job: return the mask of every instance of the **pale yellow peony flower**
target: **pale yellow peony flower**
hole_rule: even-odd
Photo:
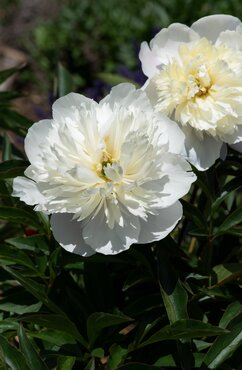
[[[236,149],[242,149],[242,145],[238,144],[242,139],[242,26],[240,20],[232,16],[220,15],[216,15],[202,18],[193,24],[190,28],[181,24],[172,24],[166,29],[162,29],[150,43],[150,48],[147,43],[141,43],[140,58],[144,73],[149,77],[144,87],[156,111],[163,112],[179,124],[186,136],[185,149],[185,154],[192,164],[201,170],[207,169],[219,157],[222,143],[235,144]]]

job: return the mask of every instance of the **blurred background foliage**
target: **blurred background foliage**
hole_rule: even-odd
[[[1,0],[0,12],[2,39],[26,54],[26,63],[0,72],[0,147],[2,158],[0,167],[0,370],[109,370],[196,369],[241,370],[242,312],[242,156],[230,149],[226,161],[219,161],[206,173],[197,173],[198,180],[183,201],[184,217],[172,235],[154,244],[132,246],[129,251],[113,256],[96,255],[89,258],[83,258],[64,251],[52,237],[47,217],[11,197],[13,177],[23,174],[27,164],[23,148],[23,141],[31,122],[30,118],[38,119],[52,115],[49,110],[52,100],[73,90],[85,93],[98,100],[109,90],[111,85],[129,79],[142,84],[144,80],[137,55],[141,41],[148,40],[161,28],[175,22],[190,24],[202,16],[218,13],[228,13],[242,18],[242,3],[236,0],[224,1],[171,0],[155,1],[118,1],[64,0],[54,1]],[[26,102],[32,100],[32,109],[25,113]],[[35,21],[45,3],[44,16]],[[38,94],[45,97],[43,106]],[[22,93],[28,97],[18,98]]]

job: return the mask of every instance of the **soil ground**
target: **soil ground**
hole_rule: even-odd
[[[28,54],[24,45],[25,38],[29,36],[34,28],[39,24],[54,18],[58,13],[58,8],[57,1],[53,0],[0,0],[0,70],[25,64],[28,68],[37,69],[37,65]],[[36,87],[30,83],[28,86],[25,86],[23,92],[25,97],[18,99],[14,103],[18,111],[33,120],[39,119],[35,111],[36,106],[44,111],[49,109],[47,98],[46,96],[42,96],[39,91],[36,91]],[[19,85],[17,76],[14,78],[10,79],[2,86],[0,86],[0,90],[10,89],[18,89]]]

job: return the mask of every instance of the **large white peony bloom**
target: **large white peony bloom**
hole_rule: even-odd
[[[184,135],[175,123],[160,114],[155,114],[145,93],[129,84],[122,84],[112,89],[111,93],[99,103],[78,94],[72,93],[56,101],[53,106],[53,119],[40,121],[29,129],[25,142],[25,150],[31,164],[25,172],[26,177],[17,177],[14,181],[13,194],[29,205],[36,205],[35,210],[51,214],[51,225],[55,239],[67,250],[85,256],[98,252],[106,254],[115,254],[129,248],[132,243],[146,243],[163,238],[173,229],[182,215],[182,208],[178,199],[187,193],[195,177],[186,161],[178,155],[184,143]]]
[[[149,47],[146,42],[142,43],[139,56],[142,63],[142,68],[148,79],[144,87],[150,99],[156,110],[165,113],[179,124],[186,136],[185,149],[187,158],[200,170],[204,170],[211,166],[218,157],[223,143],[235,144],[234,148],[242,152],[242,143],[238,144],[242,139],[242,25],[239,19],[228,15],[215,15],[202,18],[193,24],[190,28],[185,25],[176,23],[160,31],[151,41]]]

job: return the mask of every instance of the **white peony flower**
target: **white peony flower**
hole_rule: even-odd
[[[190,28],[185,25],[176,23],[160,31],[150,43],[150,48],[146,42],[142,43],[139,56],[142,63],[142,68],[148,79],[144,87],[156,111],[161,111],[179,124],[186,136],[185,150],[187,158],[200,170],[204,170],[211,166],[218,157],[223,143],[235,144],[234,148],[242,152],[242,143],[238,144],[242,139],[242,25],[239,19],[228,15],[213,15],[202,18],[193,24]]]
[[[25,150],[31,164],[25,172],[26,177],[17,177],[13,184],[13,194],[29,205],[35,205],[35,210],[51,214],[51,226],[55,238],[66,250],[85,256],[98,252],[105,254],[115,254],[127,249],[133,243],[146,243],[163,238],[173,229],[182,215],[182,208],[178,199],[187,193],[195,177],[186,161],[175,153],[179,153],[184,144],[184,135],[175,123],[160,114],[155,114],[145,93],[129,84],[122,84],[112,89],[111,93],[99,103],[78,94],[72,93],[56,101],[53,106],[53,119],[40,121],[29,129],[25,142]]]

